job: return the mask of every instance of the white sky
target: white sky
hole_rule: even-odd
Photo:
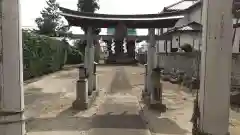
[[[101,9],[97,12],[99,13],[110,14],[141,14],[156,13],[160,12],[163,8],[164,7],[172,4],[180,0],[99,0],[100,8]],[[36,27],[35,21],[35,17],[36,18],[40,16],[40,11],[46,6],[45,1],[46,0],[21,0],[21,8],[22,26],[24,27],[28,27],[33,28],[31,27]],[[60,5],[60,6],[75,10],[76,10],[76,5],[78,0],[57,0],[57,1]],[[82,33],[81,29],[79,28],[71,28],[72,33]],[[140,35],[145,35],[147,34],[147,30],[139,30],[138,28],[137,33]],[[102,34],[106,34],[106,30],[102,30]]]

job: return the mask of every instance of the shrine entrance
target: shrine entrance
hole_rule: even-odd
[[[229,96],[231,55],[232,45],[231,47],[232,31],[232,14],[230,9],[232,8],[232,0],[204,0],[203,7],[203,40],[204,46],[202,51],[201,80],[200,103],[195,107],[199,107],[197,122],[199,133],[197,134],[227,135],[229,124]],[[146,79],[143,94],[149,99],[150,103],[156,105],[161,104],[161,93],[155,93],[161,90],[160,79],[160,68],[154,66],[155,41],[162,38],[155,36],[155,28],[166,28],[173,27],[178,20],[183,17],[181,12],[164,12],[159,14],[139,15],[111,15],[83,13],[64,8],[60,8],[62,14],[67,20],[71,26],[88,27],[87,35],[83,35],[87,41],[84,64],[79,67],[79,79],[77,82],[77,97],[73,104],[74,109],[85,109],[89,106],[90,98],[97,96],[98,89],[97,86],[96,64],[94,61],[94,55],[95,47],[92,40],[99,38],[93,34],[92,27],[105,28],[121,26],[121,28],[149,28],[149,35],[144,37],[149,40],[148,53],[148,57],[145,76]],[[22,54],[21,30],[19,18],[19,0],[6,0],[2,2],[3,11],[1,39],[2,39],[1,79],[2,83],[1,94],[1,123],[0,130],[7,135],[23,135],[25,131],[24,105],[22,71]],[[120,32],[120,37],[116,42],[122,42],[123,37],[128,39],[131,36],[127,36]],[[122,51],[118,51],[118,56],[122,55]]]
[[[113,28],[107,28],[107,34],[109,35],[113,35],[113,39],[109,40],[104,40],[104,41],[107,45],[107,49],[108,55],[105,61],[106,64],[110,63],[125,64],[134,64],[137,62],[135,58],[135,40],[131,39],[126,40],[128,39],[124,38],[130,34],[136,36],[137,36],[136,29],[128,29],[124,32],[124,37],[120,37],[120,35],[116,33],[123,33],[123,31],[121,31],[121,30],[125,29],[120,27],[124,27],[124,25],[116,27],[119,29]]]
[[[97,14],[83,13],[74,11],[61,7],[62,15],[67,19],[70,26],[87,27],[107,28],[108,32],[106,33],[109,35],[92,35],[92,40],[97,40],[101,38],[107,44],[108,56],[105,61],[106,63],[127,64],[133,64],[137,62],[135,59],[135,41],[144,38],[144,40],[148,40],[150,38],[147,36],[142,36],[132,35],[137,27],[138,28],[148,29],[149,28],[168,28],[173,27],[178,20],[183,17],[179,12],[171,13],[156,14],[146,15],[114,15],[98,14],[95,16]],[[88,38],[83,35],[77,35],[73,38],[79,38],[83,40]],[[161,37],[154,36],[154,40],[160,40]]]
[[[129,49],[130,51],[126,53],[124,50],[123,45],[126,41],[130,41],[131,45],[136,40],[141,38],[149,41],[148,52],[148,60],[146,68],[145,78],[145,88],[142,95],[144,99],[147,99],[147,103],[151,103],[148,105],[158,106],[162,106],[162,93],[160,81],[160,67],[156,67],[154,63],[154,59],[156,52],[156,40],[167,39],[163,36],[156,36],[155,28],[169,28],[174,26],[179,19],[183,18],[182,13],[180,12],[166,12],[158,14],[140,15],[114,15],[100,14],[84,13],[60,7],[61,13],[65,18],[68,22],[70,26],[88,27],[87,35],[82,35],[81,39],[87,39],[87,45],[85,49],[85,55],[84,64],[80,69],[80,77],[77,86],[77,95],[79,95],[73,105],[77,108],[83,109],[88,107],[88,97],[92,95],[97,95],[98,91],[96,82],[97,78],[96,71],[96,64],[94,61],[94,56],[95,46],[92,41],[101,38],[106,41],[107,40],[109,44],[113,44],[108,40],[112,40],[115,45],[115,52],[110,51],[106,63],[133,63],[135,59],[134,49]],[[127,36],[127,28],[138,28],[149,29],[149,33],[148,36]],[[102,35],[98,36],[92,34],[92,28],[115,28],[114,35]]]

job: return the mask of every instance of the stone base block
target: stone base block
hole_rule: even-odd
[[[159,103],[150,103],[149,108],[152,109],[162,112],[166,112],[167,108],[165,104]]]
[[[167,106],[161,103],[163,102],[159,101],[152,101],[152,100],[148,94],[146,93],[142,93],[142,101],[143,101],[145,105],[147,105],[149,109],[157,110],[158,111],[162,112],[166,112],[167,108],[165,107]]]
[[[92,95],[88,97],[88,108],[92,106],[91,105],[95,102],[97,97],[99,94],[99,90],[95,90],[97,91],[93,91]]]
[[[98,77],[95,73],[94,75],[93,80],[93,91],[96,91],[98,88],[98,84],[97,86],[98,82]]]
[[[150,96],[145,92],[146,93],[142,93],[142,100],[145,105],[149,106],[150,104]]]
[[[91,107],[93,103],[94,103],[96,99],[99,94],[99,91],[97,90],[95,91],[94,92],[93,90],[92,95],[88,96],[88,100],[85,102],[82,100],[80,100],[76,99],[72,104],[73,109],[80,110],[85,110]]]
[[[86,109],[85,108],[85,107],[88,101],[88,82],[87,78],[83,78],[85,79],[81,79],[77,81],[76,86],[76,99],[73,103],[72,105],[73,109],[80,110]]]
[[[144,89],[141,94],[141,98],[144,99],[146,99],[144,98],[148,96],[148,95],[147,91],[145,90],[147,89]]]
[[[161,77],[162,81],[170,81],[170,77],[171,79],[170,75],[164,75]]]
[[[86,110],[88,107],[88,103],[86,102],[84,102],[81,100],[76,99],[72,104],[72,108],[76,110]]]
[[[12,111],[8,112],[0,111],[0,115],[3,117],[0,119],[0,134],[7,135],[26,135],[25,124],[26,117],[25,119],[24,115],[24,112],[21,112],[17,113],[13,111],[12,113]]]
[[[86,78],[82,79],[79,79],[76,84],[76,99],[81,100],[85,102],[86,102],[86,101],[88,98],[88,79]]]

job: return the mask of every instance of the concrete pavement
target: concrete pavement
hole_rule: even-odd
[[[37,81],[25,85],[25,91],[26,117],[31,118],[26,124],[28,135],[112,135],[191,135],[191,126],[190,119],[192,114],[193,100],[192,94],[183,88],[163,81],[164,102],[167,106],[167,112],[162,114],[158,112],[149,110],[141,101],[141,91],[144,86],[144,68],[137,66],[98,66],[97,70],[100,92],[100,94],[97,100],[89,110],[79,112],[71,109],[71,104],[75,99],[75,86],[78,76],[78,69],[69,69],[46,76]],[[231,111],[232,117],[230,120],[230,130],[232,135],[240,135],[239,113]]]

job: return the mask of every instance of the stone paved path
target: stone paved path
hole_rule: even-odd
[[[46,77],[38,81],[25,86],[26,92],[26,116],[31,118],[27,123],[27,127],[28,135],[56,135],[69,135],[67,134],[76,135],[82,134],[97,135],[111,135],[113,134],[120,135],[124,134],[129,135],[149,135],[150,133],[141,117],[139,113],[140,111],[139,99],[134,94],[132,87],[144,84],[140,81],[141,84],[136,84],[137,80],[130,83],[129,75],[128,77],[126,71],[125,67],[104,67],[98,66],[97,71],[99,76],[99,80],[100,95],[95,104],[89,110],[80,112],[74,111],[71,108],[71,104],[75,98],[75,83],[77,79],[77,69],[59,72]],[[137,68],[139,74],[144,70]],[[137,91],[134,93],[138,93],[141,91]],[[139,78],[143,81],[142,77]]]
[[[98,66],[97,71],[99,77],[98,82],[99,80],[100,95],[92,107],[88,110],[79,112],[71,109],[71,104],[75,98],[75,85],[78,75],[78,70],[76,69],[67,70],[59,72],[46,76],[35,82],[31,83],[25,85],[25,91],[26,117],[30,118],[27,122],[26,127],[29,135],[191,135],[191,124],[189,121],[192,114],[192,103],[193,99],[192,94],[175,85],[163,81],[164,93],[164,102],[167,106],[168,109],[166,113],[161,114],[158,112],[149,110],[145,105],[141,103],[141,91],[144,86],[144,71],[143,67],[131,66]],[[231,135],[240,135],[240,126],[239,121],[240,117],[238,113],[233,113],[230,123],[230,127]]]
[[[118,67],[117,69],[116,67],[116,72],[111,82],[109,91],[107,93],[108,95],[104,103],[101,105],[99,110],[96,115],[93,119],[93,123],[92,128],[89,133],[91,135],[113,135],[111,134],[120,135],[150,135],[150,133],[141,117],[139,113],[141,109],[140,108],[138,98],[133,94],[131,82],[130,82],[124,67]]]
[[[31,119],[26,122],[26,128],[29,135],[79,135],[83,135],[88,134],[91,124],[92,117],[95,115],[98,110],[100,104],[102,104],[105,98],[105,92],[108,87],[112,78],[112,75],[115,71],[111,68],[107,67],[101,68],[100,66],[97,70],[99,77],[99,81],[100,95],[96,102],[89,110],[80,112],[71,109],[71,105],[75,98],[75,93],[76,83],[78,76],[78,70],[74,69],[58,72],[45,77],[36,82],[25,85],[25,97],[26,111],[25,116]]]

